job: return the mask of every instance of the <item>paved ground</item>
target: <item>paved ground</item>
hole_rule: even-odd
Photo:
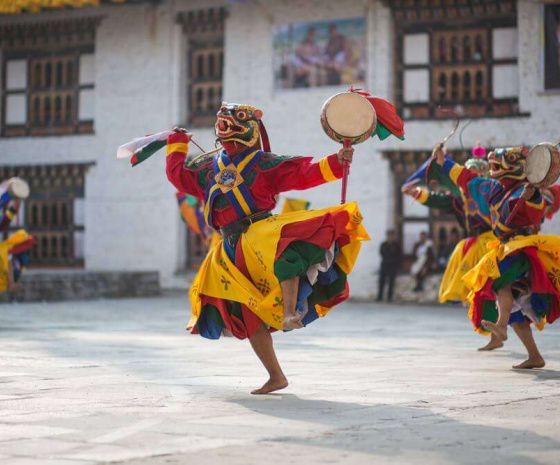
[[[208,341],[183,333],[182,328],[187,319],[186,302],[182,295],[154,299],[102,301],[84,303],[0,305],[0,464],[62,465],[119,462],[127,464],[382,464],[560,464],[560,324],[537,336],[549,363],[547,369],[530,372],[514,371],[508,368],[524,356],[519,343],[513,339],[506,349],[493,354],[479,354],[473,350],[483,340],[470,330],[464,311],[457,309],[349,304],[337,309],[331,316],[298,333],[276,335],[277,348],[292,385],[282,394],[260,397],[247,394],[266,379],[247,342],[232,340]]]

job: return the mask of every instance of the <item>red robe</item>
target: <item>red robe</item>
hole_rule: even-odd
[[[254,180],[246,181],[248,189],[260,211],[269,211],[275,208],[277,202],[276,197],[279,193],[294,190],[305,190],[341,178],[343,173],[342,167],[338,161],[336,154],[329,155],[315,164],[311,157],[286,157],[265,153],[253,169],[256,173]],[[192,167],[186,166],[187,147],[186,143],[189,137],[183,133],[173,133],[168,140],[168,150],[166,171],[168,179],[179,191],[184,192],[204,200],[207,185],[214,177],[213,158],[209,157],[196,163]],[[219,228],[237,221],[241,218],[234,208],[227,202],[219,201],[219,197],[226,197],[221,193],[214,203],[212,216],[215,227]]]

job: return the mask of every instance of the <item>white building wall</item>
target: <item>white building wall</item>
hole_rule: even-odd
[[[94,161],[86,180],[86,267],[92,270],[160,270],[164,285],[170,283],[182,257],[185,228],[179,219],[172,186],[166,180],[162,153],[132,170],[127,163],[115,158],[116,147],[131,138],[169,128],[186,118],[186,41],[175,17],[178,11],[225,5],[220,0],[169,0],[158,6],[125,6],[90,10],[105,17],[98,29],[95,54],[95,134],[83,136],[4,139],[0,141],[0,164],[13,164]],[[322,132],[318,117],[324,101],[345,87],[274,90],[272,59],[273,26],[280,24],[363,16],[367,18],[368,68],[366,90],[394,101],[394,49],[391,12],[377,0],[283,0],[228,2],[229,13],[226,23],[224,85],[224,101],[252,103],[262,109],[274,152],[279,154],[310,155],[318,159],[340,148]],[[351,280],[354,297],[373,297],[379,263],[378,250],[387,228],[394,227],[392,175],[380,152],[389,149],[429,149],[451,130],[452,121],[411,121],[406,123],[406,140],[370,140],[356,147],[355,161],[351,170],[348,199],[359,201],[372,241],[365,244]],[[464,134],[465,147],[473,146],[479,140],[488,147],[557,140],[560,94],[546,94],[541,91],[539,29],[541,25],[540,4],[528,0],[521,0],[518,9],[518,34],[520,109],[531,116],[499,119],[493,118],[475,120]],[[304,195],[316,209],[339,203],[340,182],[289,196]],[[193,130],[197,141],[205,148],[213,147],[214,136],[211,128]],[[560,232],[559,218],[545,226],[546,230]],[[458,148],[458,137],[449,142],[449,148]],[[58,14],[50,13],[45,19],[55,19]]]
[[[116,160],[116,150],[119,145],[133,138],[171,127],[178,122],[178,109],[175,95],[180,59],[177,48],[172,46],[179,28],[172,13],[172,5],[166,4],[159,7],[119,7],[72,12],[77,16],[87,14],[104,15],[96,35],[94,66],[88,66],[89,71],[95,73],[95,100],[92,108],[95,118],[95,134],[57,137],[6,138],[0,141],[0,164],[22,164],[80,162],[95,162],[86,175],[85,218],[85,261],[87,270],[159,270],[164,284],[172,277],[178,265],[177,258],[180,224],[173,188],[167,181],[165,174],[165,153],[159,154],[138,167],[131,169],[127,161]],[[52,20],[61,17],[62,13],[49,13],[48,15],[20,17],[17,21]]]

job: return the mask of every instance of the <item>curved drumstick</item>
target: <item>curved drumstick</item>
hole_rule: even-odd
[[[456,120],[455,124],[451,132],[445,137],[441,143],[443,147],[451,137],[453,137],[457,130],[459,126],[460,122],[461,119],[459,115],[455,110],[451,109],[444,108],[440,108],[441,112],[454,114],[452,115],[455,116]]]

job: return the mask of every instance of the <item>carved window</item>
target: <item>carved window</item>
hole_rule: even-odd
[[[2,53],[2,70],[6,77],[0,90],[2,98],[2,114],[0,132],[2,136],[35,136],[58,135],[93,132],[95,79],[94,52],[95,28],[99,20],[93,18],[50,22],[13,24],[0,25],[0,46]]]
[[[218,110],[222,100],[223,61],[224,47],[224,24],[226,12],[225,8],[213,8],[208,10],[192,11],[180,14],[178,19],[182,26],[188,41],[188,77],[187,88],[189,115],[189,125],[194,126],[212,126],[215,121],[215,115]]]
[[[449,117],[442,109],[453,108],[468,116],[481,117],[489,115],[506,116],[519,114],[518,97],[518,62],[516,12],[515,2],[491,0],[480,2],[468,0],[448,0],[443,8],[439,0],[397,0],[390,3],[395,18],[397,55],[397,100],[403,116],[408,119]]]
[[[13,231],[23,227],[36,239],[37,244],[31,251],[31,266],[36,268],[47,267],[84,267],[85,210],[84,212],[85,176],[89,164],[61,164],[52,165],[0,166],[0,179],[7,179],[14,176],[18,176],[27,181],[31,189],[30,196],[21,206],[17,217],[9,227]]]

